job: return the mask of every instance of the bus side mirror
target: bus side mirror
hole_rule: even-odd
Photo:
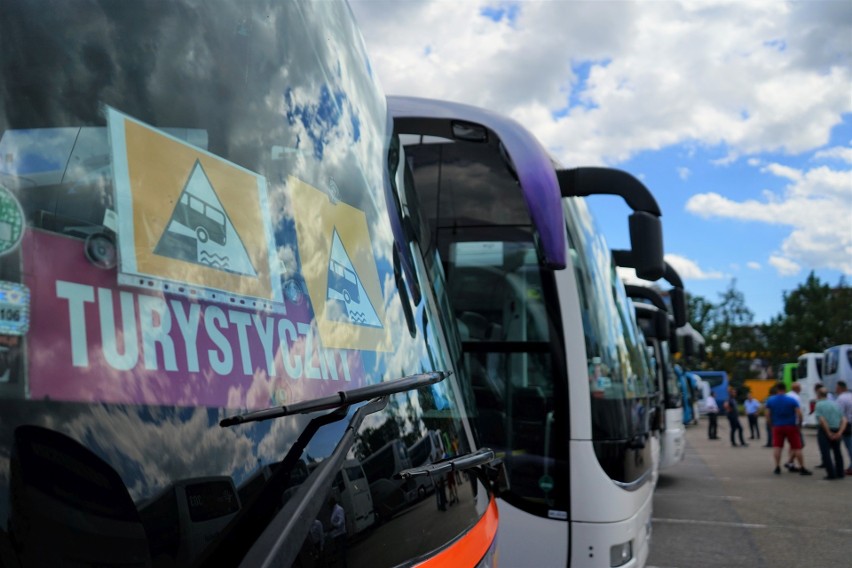
[[[669,292],[674,319],[676,328],[680,328],[686,325],[688,317],[686,300],[684,290],[678,287],[673,287]]]
[[[663,277],[665,270],[665,264],[663,256],[662,224],[659,217],[643,211],[637,211],[629,216],[629,229],[633,261],[637,276],[642,279],[650,281],[655,281]]]

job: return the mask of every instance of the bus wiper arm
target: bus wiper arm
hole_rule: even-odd
[[[437,371],[435,372],[421,373],[398,379],[365,386],[347,391],[340,391],[334,395],[261,410],[226,418],[220,421],[220,427],[229,427],[244,423],[264,420],[292,415],[344,407],[371,399],[416,389],[443,381],[453,373],[449,371]]]
[[[423,476],[443,475],[450,472],[461,471],[480,466],[486,465],[495,461],[496,455],[494,451],[488,448],[481,448],[480,450],[443,461],[415,468],[405,469],[394,475],[394,478],[401,479],[406,479]]]
[[[293,496],[267,526],[240,563],[240,567],[255,567],[292,566],[310,530],[312,521],[317,517],[325,502],[325,497],[331,490],[334,477],[342,467],[348,453],[354,443],[357,431],[366,416],[384,409],[388,401],[388,395],[370,401],[356,410],[337,446],[327,458],[323,460],[301,485]]]

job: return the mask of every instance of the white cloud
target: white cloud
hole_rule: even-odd
[[[803,266],[811,268],[828,268],[852,275],[852,231],[850,224],[852,213],[852,170],[835,170],[822,166],[808,170],[799,170],[775,162],[760,170],[789,181],[781,194],[765,191],[762,200],[752,199],[737,201],[713,192],[694,195],[686,202],[686,210],[703,218],[717,217],[786,226],[792,229],[769,261],[783,275],[793,274]]]
[[[814,159],[820,160],[838,160],[852,164],[852,147],[835,147],[819,151],[814,154]]]
[[[845,2],[519,2],[515,21],[484,18],[480,11],[495,2],[473,2],[352,0],[352,5],[362,27],[375,69],[388,93],[441,98],[487,107],[523,121],[566,165],[616,163],[645,150],[653,150],[685,142],[724,146],[728,161],[764,151],[799,153],[826,145],[832,128],[842,122],[842,114],[852,111],[850,96],[852,45],[847,40],[852,11]]]
[[[793,276],[799,273],[801,269],[801,266],[789,259],[782,256],[772,255],[769,259],[769,263],[776,268],[779,275],[786,276]]]
[[[755,270],[760,270],[762,269],[762,265],[760,263],[753,261],[749,261],[746,266],[750,269]]]
[[[702,280],[719,279],[726,278],[726,275],[718,271],[706,271],[699,266],[697,262],[676,254],[665,254],[665,261],[679,274],[682,279]]]
[[[689,168],[685,167],[679,167],[678,169],[677,167],[678,176],[679,176],[681,180],[687,180],[691,175],[691,171]]]

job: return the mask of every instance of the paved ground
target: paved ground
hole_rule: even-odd
[[[765,440],[746,440],[750,445],[744,448],[730,446],[727,420],[719,418],[719,441],[707,440],[705,422],[687,429],[687,451],[683,462],[661,473],[654,499],[653,540],[647,568],[770,568],[779,567],[836,568],[852,566],[852,477],[839,481],[823,481],[824,470],[814,468],[820,462],[815,430],[806,430],[805,463],[815,473],[811,478],[785,472],[780,476],[773,475],[772,449],[763,447]],[[761,436],[766,434],[761,421]],[[844,460],[849,459],[844,448]]]

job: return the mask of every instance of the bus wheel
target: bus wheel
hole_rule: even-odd
[[[348,290],[344,290],[343,292],[343,296],[346,303],[351,303],[351,296]]]
[[[420,500],[424,499],[426,495],[426,491],[424,487],[422,486],[421,485],[418,489],[418,497]]]
[[[209,235],[207,231],[204,227],[197,227],[196,232],[197,238],[200,242],[205,243],[209,240]]]

